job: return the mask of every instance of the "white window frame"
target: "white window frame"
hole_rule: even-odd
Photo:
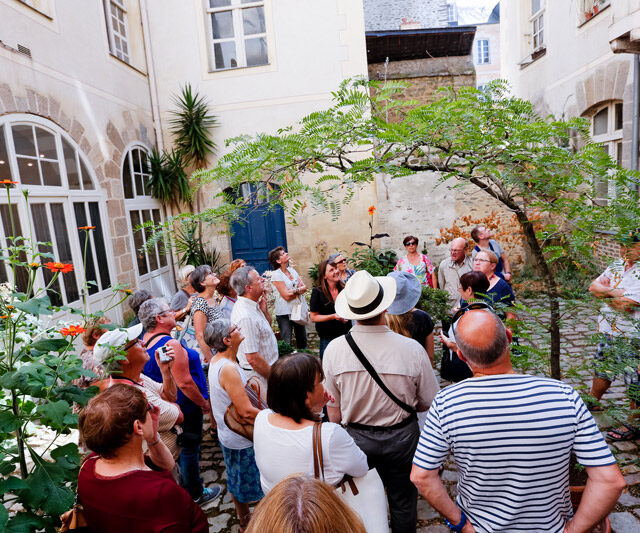
[[[125,198],[125,208],[131,248],[133,255],[134,267],[137,279],[142,283],[148,283],[154,278],[158,276],[164,277],[170,273],[171,267],[171,260],[168,254],[164,255],[165,265],[161,264],[159,245],[143,250],[147,273],[140,273],[138,262],[138,256],[141,252],[136,246],[134,232],[136,231],[131,219],[131,212],[138,211],[142,223],[142,212],[148,211],[153,215],[153,210],[158,210],[160,217],[160,221],[164,221],[164,214],[162,204],[159,200],[153,198],[144,186],[144,195],[137,194],[133,164],[134,150],[141,150],[149,156],[149,148],[140,143],[132,143],[126,148],[121,165],[121,184],[123,179],[125,165],[130,165],[134,198]],[[156,269],[151,269],[152,262],[150,256],[153,255],[158,266]],[[144,230],[142,236],[143,244],[147,242]],[[150,174],[143,172],[141,177],[147,176]],[[124,196],[124,183],[123,186],[123,198]]]
[[[124,0],[104,0],[105,17],[106,21],[110,52],[119,59],[130,65],[130,46],[128,36],[128,26],[126,5]],[[123,23],[124,33],[120,31],[120,29],[115,27],[114,18]],[[117,16],[118,12],[122,13],[122,20]],[[121,46],[117,46],[117,40],[121,42]],[[122,44],[126,47],[126,50],[123,49]]]
[[[100,308],[100,302],[111,294],[110,286],[117,282],[108,217],[105,200],[105,192],[100,189],[92,168],[86,156],[72,138],[56,124],[44,118],[28,114],[13,114],[0,117],[0,128],[4,133],[11,179],[20,182],[11,188],[11,204],[17,208],[22,234],[37,241],[36,234],[33,228],[32,205],[45,204],[48,227],[53,247],[54,261],[60,261],[58,246],[50,204],[61,204],[64,212],[68,242],[74,270],[58,278],[60,285],[60,294],[63,305],[77,305],[82,295],[84,280],[83,251],[75,222],[74,203],[84,203],[86,212],[88,203],[97,203],[101,227],[90,231],[88,244],[98,284],[98,290],[86,297],[90,307]],[[61,182],[61,186],[35,185],[23,185],[20,181],[12,130],[13,125],[29,125],[46,130],[54,135]],[[94,189],[70,189],[67,174],[66,163],[62,147],[62,137],[75,151],[76,165],[81,159]],[[101,230],[109,282],[101,279],[94,234]],[[65,289],[65,278],[74,277],[79,296],[77,300],[69,301]],[[44,277],[41,269],[36,276],[36,288],[45,288]],[[0,246],[7,246],[3,225],[0,223]],[[7,205],[6,188],[0,189],[0,204]],[[14,282],[10,269],[4,269],[10,283]],[[30,193],[28,205],[22,194],[23,189]]]
[[[450,25],[456,25],[458,21],[457,12],[457,7],[455,3],[456,2],[450,2],[447,6],[447,24]]]
[[[591,116],[591,129],[592,141],[606,147],[607,153],[616,161],[620,164],[621,160],[623,135],[623,128],[615,129],[616,123],[616,104],[623,104],[623,101],[610,101],[598,107]],[[607,182],[607,192],[606,197],[598,193],[598,184],[596,184],[596,189],[594,192],[595,201],[600,205],[607,205],[609,199],[616,198],[615,181],[606,179],[606,177],[597,183]],[[607,123],[607,131],[601,134],[595,135],[595,116],[605,108],[608,110]]]
[[[486,64],[490,64],[490,58],[489,39],[478,39],[476,42],[477,64],[481,65]]]
[[[545,47],[545,41],[544,37],[545,31],[545,22],[544,18],[545,12],[545,0],[539,0],[539,9],[535,12],[533,12],[533,0],[530,0],[531,4],[531,15],[530,19],[531,37],[531,48],[533,53]]]
[[[229,71],[244,68],[251,68],[262,67],[271,63],[270,53],[271,47],[266,26],[267,22],[267,0],[259,0],[243,3],[242,0],[231,0],[229,5],[221,7],[211,8],[209,0],[203,0],[205,3],[205,22],[209,44],[210,64],[210,71],[215,72]],[[262,7],[265,18],[265,31],[261,33],[245,36],[242,18],[242,10],[252,7]],[[245,41],[247,37],[250,38],[264,38],[267,46],[267,59],[266,63],[248,66],[246,56]],[[212,28],[212,14],[231,10],[234,30],[234,36],[229,38],[214,39]],[[236,55],[238,59],[238,64],[234,67],[222,67],[218,68],[215,62],[215,44],[234,41],[236,48]]]

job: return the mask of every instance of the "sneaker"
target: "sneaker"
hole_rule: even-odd
[[[210,502],[220,496],[222,492],[222,487],[219,485],[213,485],[212,487],[204,488],[201,496],[197,499],[195,501],[198,505],[202,505],[206,503]]]

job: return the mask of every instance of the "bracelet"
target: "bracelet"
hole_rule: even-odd
[[[445,522],[448,527],[453,531],[458,532],[462,531],[463,527],[466,525],[467,519],[467,518],[465,514],[461,509],[461,518],[458,524],[454,525],[447,519],[445,517]]]
[[[159,437],[152,443],[148,443],[146,444],[150,447],[157,445],[160,441]]]

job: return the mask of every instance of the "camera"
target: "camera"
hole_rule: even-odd
[[[169,346],[165,345],[157,349],[158,357],[161,363],[162,362],[168,362],[172,360],[173,360],[173,356],[168,354]]]

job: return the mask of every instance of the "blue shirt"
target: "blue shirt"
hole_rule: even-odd
[[[183,343],[181,343],[182,347],[187,351],[189,364],[189,372],[196,385],[205,399],[209,398],[206,383],[206,379],[199,355],[197,351],[189,348]],[[173,340],[171,336],[167,335],[158,340],[156,343],[147,349],[150,359],[144,366],[143,373],[161,384],[163,380],[162,375],[155,359],[155,353],[158,348],[165,345],[168,341]],[[178,388],[177,395],[177,402],[181,409],[185,415],[201,408],[193,402]]]

